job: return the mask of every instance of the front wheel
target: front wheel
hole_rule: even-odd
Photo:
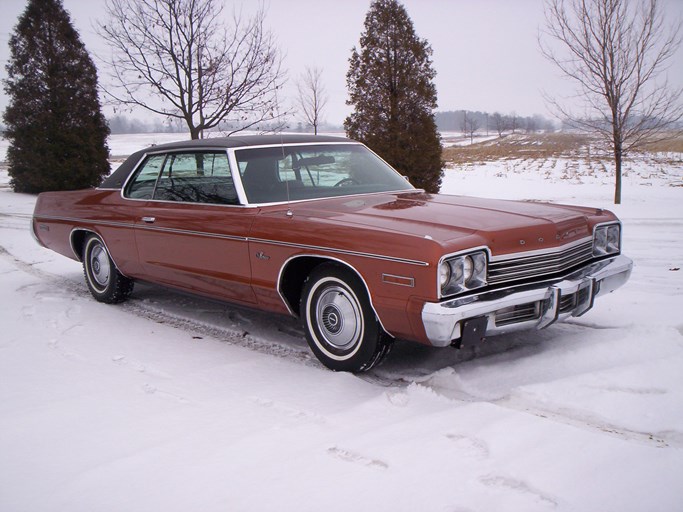
[[[83,265],[85,278],[88,288],[95,299],[101,302],[112,304],[126,300],[133,290],[134,282],[119,272],[115,266],[102,240],[97,235],[90,235],[85,242],[83,252]]]
[[[327,367],[336,371],[360,372],[368,370],[379,363],[388,353],[392,345],[392,340],[384,333],[370,304],[368,295],[362,282],[353,272],[339,265],[326,263],[315,268],[305,282],[301,303],[301,314],[309,346],[318,359]]]

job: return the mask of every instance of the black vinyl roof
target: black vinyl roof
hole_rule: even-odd
[[[275,134],[273,135],[254,135],[212,138],[181,141],[151,146],[131,154],[119,167],[116,171],[102,181],[99,188],[112,189],[117,189],[122,187],[131,172],[146,154],[167,151],[174,151],[204,149],[212,149],[243,148],[253,146],[289,144],[326,143],[356,142],[350,139],[342,137],[299,134],[289,134],[285,135]]]

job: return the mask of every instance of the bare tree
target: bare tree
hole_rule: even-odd
[[[547,0],[545,11],[546,19],[545,35],[550,38],[551,44],[539,40],[543,54],[579,86],[583,113],[579,114],[558,100],[550,99],[551,104],[560,116],[570,121],[573,126],[584,128],[600,134],[613,152],[615,165],[615,204],[621,203],[622,161],[628,152],[648,142],[658,140],[683,117],[683,108],[679,102],[682,90],[669,88],[666,80],[659,80],[670,59],[680,44],[680,24],[669,27],[665,25],[657,0],[645,0],[635,5],[627,0]],[[561,51],[551,43],[558,43]]]
[[[512,112],[507,118],[507,128],[512,131],[514,135],[516,131],[519,127],[519,123],[520,119],[516,112]]]
[[[262,121],[280,117],[277,108],[277,90],[282,84],[281,58],[272,35],[264,28],[265,12],[262,6],[252,18],[245,20],[240,13],[233,13],[231,26],[221,23],[223,6],[215,0],[106,0],[107,20],[98,26],[98,32],[110,45],[112,52],[109,59],[111,86],[104,89],[107,95],[117,103],[131,107],[140,107],[156,114],[185,121],[193,139],[204,137],[202,132],[226,121],[237,121],[232,133],[253,127]]]
[[[328,97],[322,81],[322,69],[315,67],[306,67],[305,72],[297,83],[298,98],[297,96],[298,105],[307,124],[313,127],[316,136],[321,120],[321,114],[328,101]]]
[[[465,136],[469,136],[471,145],[473,142],[473,137],[475,132],[478,131],[480,124],[478,119],[473,115],[468,115],[468,111],[465,111],[464,114],[461,128]]]
[[[505,119],[499,112],[495,112],[492,116],[493,124],[497,132],[499,137],[502,137],[503,132],[506,128],[506,123]]]

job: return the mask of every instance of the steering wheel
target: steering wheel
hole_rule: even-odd
[[[353,178],[348,177],[343,179],[342,179],[335,184],[334,187],[337,187],[351,185],[359,185],[360,183],[356,180]]]

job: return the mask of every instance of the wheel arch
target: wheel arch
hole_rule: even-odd
[[[91,235],[97,236],[101,241],[105,248],[115,267],[118,272],[127,277],[126,274],[121,271],[108,246],[102,235],[93,229],[79,227],[72,229],[69,240],[71,248],[79,262],[83,263],[83,252],[86,239]]]
[[[367,295],[371,307],[383,331],[393,337],[385,327],[374,305],[372,294],[366,280],[356,268],[348,262],[338,258],[330,256],[307,254],[299,254],[286,260],[281,269],[278,278],[277,289],[280,296],[289,311],[293,316],[300,317],[300,300],[305,281],[313,270],[321,264],[330,263],[336,264],[352,272],[361,281]]]
[[[98,236],[106,246],[106,244],[100,234],[90,229],[82,228],[73,228],[70,234],[69,242],[73,252],[79,262],[83,262],[83,251],[86,238],[91,234]]]

